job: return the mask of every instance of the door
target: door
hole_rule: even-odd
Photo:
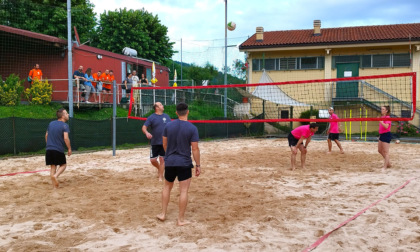
[[[336,98],[341,98],[358,97],[358,81],[349,81],[347,82],[337,82],[336,89]],[[358,77],[359,75],[359,63],[337,63],[337,78],[354,77]]]

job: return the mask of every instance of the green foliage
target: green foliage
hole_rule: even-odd
[[[52,88],[52,84],[48,82],[48,80],[43,81],[35,80],[34,81],[31,85],[31,87],[25,90],[25,96],[27,100],[28,100],[30,104],[43,105],[48,104],[51,102],[53,89]]]
[[[113,114],[113,109],[111,108],[104,108],[100,109],[86,109],[82,110],[82,109],[78,110],[74,109],[74,118],[78,119],[91,120],[100,120],[111,119]],[[117,117],[127,117],[128,115],[128,110],[120,107],[117,107]]]
[[[166,59],[171,58],[174,52],[172,48],[174,43],[169,42],[168,32],[168,28],[160,23],[160,21],[157,17],[143,9],[139,10],[128,10],[126,8],[117,10],[105,12],[100,15],[100,19],[96,34],[91,45],[102,49],[121,54],[123,48],[127,47],[137,50],[138,57],[150,59],[162,63],[166,63]]]
[[[51,103],[51,105],[24,105],[16,106],[12,107],[0,106],[0,118],[15,117],[25,118],[46,119],[52,119],[56,118],[56,111],[61,107],[63,107],[59,104],[55,103]]]
[[[209,105],[202,101],[198,100],[199,101],[195,101],[188,105],[189,107],[189,114],[188,119],[191,120],[209,120],[217,118],[222,118],[224,117],[224,113],[223,108],[220,107],[220,105]],[[168,114],[171,118],[172,119],[177,119],[178,117],[175,112],[176,112],[176,105],[166,105],[165,108],[164,113]],[[148,117],[155,112],[152,110],[145,114],[144,117]]]
[[[310,119],[311,116],[316,116],[317,119],[319,119],[319,110],[313,109],[311,110],[303,111],[300,116],[299,118],[302,119]],[[328,123],[317,123],[319,126],[318,132],[316,133],[321,133],[325,131],[328,125]],[[305,125],[309,124],[309,122],[301,122],[301,124]]]
[[[244,62],[239,59],[235,59],[232,65],[231,71],[233,75],[240,79],[244,81],[246,80],[246,67],[245,62]]]
[[[402,122],[398,125],[396,133],[397,132],[402,136],[413,136],[420,137],[420,132],[418,128],[408,122]]]
[[[53,36],[65,39],[67,39],[67,6],[66,1],[52,0],[15,0],[13,1],[0,1],[0,24]],[[93,11],[94,5],[88,0],[71,0],[71,12],[72,26],[76,27],[81,41],[82,43],[89,39],[94,31],[96,20],[95,14]]]
[[[63,107],[61,104],[52,102],[48,105],[24,105],[11,107],[5,106],[0,106],[0,118],[15,117],[25,118],[44,119],[56,119],[56,112],[59,108]],[[74,118],[78,119],[95,120],[104,120],[112,118],[112,108],[95,109],[83,110],[82,109],[78,110],[74,107]],[[127,117],[129,110],[117,107],[117,117]]]
[[[11,74],[4,82],[1,77],[0,75],[0,105],[5,106],[12,106],[19,105],[20,103],[20,99],[22,95],[24,89],[23,84],[24,80],[20,80],[19,76],[15,75],[16,74]]]

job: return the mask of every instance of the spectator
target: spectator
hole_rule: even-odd
[[[85,95],[85,91],[86,89],[84,85],[84,81],[86,80],[84,76],[83,70],[83,66],[79,66],[78,70],[75,71],[73,75],[73,78],[77,81],[79,82],[79,91],[82,91],[81,97],[84,97]]]
[[[84,84],[85,86],[86,91],[85,98],[85,102],[87,103],[91,103],[89,102],[90,94],[91,92],[95,94],[95,90],[96,91],[92,84],[92,82],[94,79],[91,72],[91,68],[88,68],[84,76],[86,80]]]
[[[34,68],[31,70],[30,71],[28,76],[28,80],[32,81],[31,82],[31,84],[33,84],[35,80],[43,81],[42,80],[42,74],[43,76],[41,69],[39,69],[39,64],[35,64]]]
[[[133,82],[132,78],[132,74],[131,73],[127,73],[127,77],[124,81],[124,85],[122,85],[122,97],[127,97],[127,94],[131,94],[131,90]]]
[[[96,94],[100,95],[100,93],[102,90],[102,82],[100,82],[100,77],[102,73],[99,69],[97,73],[93,73],[92,76],[94,80],[92,83],[93,87],[95,88],[96,92],[92,93],[94,94],[94,101],[97,102],[97,96]]]
[[[148,85],[149,83],[148,84],[148,80],[149,79],[145,78],[144,74],[142,74],[141,83],[141,85]]]
[[[135,70],[133,70],[132,79],[132,87],[139,87],[139,80],[140,80],[138,76],[137,75],[137,71]],[[139,90],[134,90],[133,93],[133,97],[134,103],[135,103],[139,102],[140,94]]]
[[[110,72],[107,68],[103,74],[102,74],[100,79],[102,83],[102,93],[104,94],[103,98],[103,102],[105,103],[109,101],[107,101],[107,96],[108,98],[111,91],[111,86],[110,82],[111,78]]]

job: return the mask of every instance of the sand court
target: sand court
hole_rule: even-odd
[[[184,251],[188,249],[196,251],[302,251],[339,225],[373,203],[382,198],[412,178],[416,178],[390,197],[373,206],[356,219],[332,233],[315,251],[390,251],[417,251],[420,246],[420,144],[391,144],[390,155],[393,167],[381,173],[382,158],[378,152],[376,142],[341,142],[346,154],[340,154],[338,148],[333,145],[333,153],[327,154],[327,141],[313,141],[309,144],[305,170],[300,169],[300,152],[297,157],[298,169],[290,171],[290,150],[286,139],[265,139],[243,138],[205,142],[200,142],[202,173],[198,178],[194,177],[191,184],[186,217],[192,224],[181,227],[176,226],[178,211],[178,184],[177,180],[172,192],[166,222],[158,221],[155,216],[160,212],[162,183],[157,180],[155,168],[149,163],[149,148],[118,150],[114,158],[111,150],[86,153],[75,153],[67,158],[68,164],[66,171],[59,177],[60,187],[56,190],[52,189],[49,171],[0,177],[0,251]],[[23,158],[9,158],[0,160],[0,174],[47,169],[43,155]]]

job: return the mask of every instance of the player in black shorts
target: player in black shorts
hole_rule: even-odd
[[[142,131],[151,142],[150,159],[152,165],[157,168],[159,181],[163,181],[164,167],[164,163],[165,151],[162,144],[162,134],[165,127],[171,120],[167,114],[163,113],[164,107],[160,102],[156,102],[153,106],[155,113],[149,116],[146,121],[142,127]],[[151,128],[149,133],[148,128]]]
[[[64,146],[66,146],[68,150],[68,156],[70,156],[72,152],[69,137],[69,127],[66,123],[69,119],[69,115],[65,109],[61,107],[56,113],[58,120],[50,122],[45,136],[46,144],[46,157],[45,155],[46,164],[51,166],[50,176],[53,184],[54,188],[59,188],[58,178],[62,172],[63,173],[66,168],[66,159],[64,151],[65,151]]]
[[[191,153],[196,164],[195,176],[199,176],[201,172],[200,161],[200,153],[198,145],[199,137],[197,128],[192,123],[188,122],[188,105],[184,103],[179,103],[175,109],[179,119],[167,124],[163,133],[163,145],[166,151],[165,160],[165,182],[162,194],[162,212],[156,216],[159,220],[164,221],[166,218],[167,209],[170,197],[170,193],[173,187],[175,179],[178,178],[180,195],[179,198],[179,212],[177,224],[180,226],[188,224],[189,222],[185,220],[184,216],[188,201],[188,192],[191,181],[193,164],[192,165]]]

